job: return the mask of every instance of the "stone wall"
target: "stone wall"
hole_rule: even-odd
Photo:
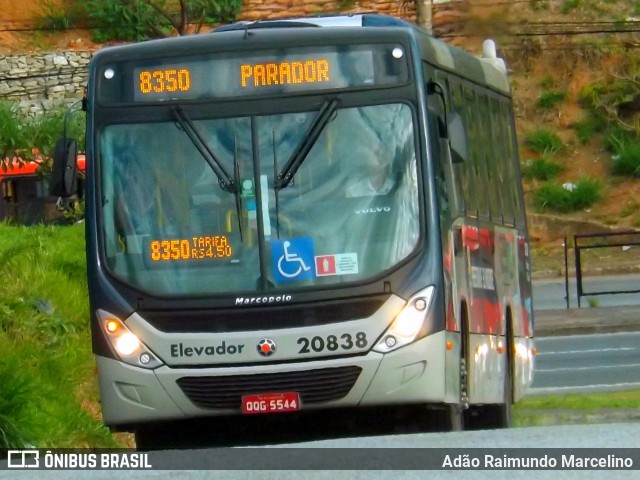
[[[19,106],[22,110],[33,114],[71,103],[82,97],[86,85],[88,73],[88,66],[91,56],[91,52],[72,52],[20,55],[7,56],[0,58],[0,100],[9,100],[18,102]]]

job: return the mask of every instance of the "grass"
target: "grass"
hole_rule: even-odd
[[[573,394],[533,397],[524,398],[515,405],[515,410],[554,410],[567,409],[587,411],[608,408],[631,409],[637,409],[640,404],[640,390],[631,390],[607,393]]]
[[[601,132],[605,125],[602,116],[592,114],[586,116],[581,120],[574,123],[573,125],[578,141],[583,145],[588,143],[593,138],[596,133]]]
[[[557,177],[563,170],[563,166],[545,157],[535,159],[527,159],[523,162],[522,169],[522,175],[527,178],[543,181],[551,180]]]
[[[55,447],[114,447],[118,445],[96,414],[98,401],[89,329],[87,319],[88,308],[84,253],[83,224],[66,227],[19,227],[0,223],[0,273],[5,280],[0,285],[0,382],[0,448],[17,448],[31,445],[42,448]]]
[[[638,405],[640,405],[640,390],[625,391],[605,393],[575,394],[533,397],[529,397],[521,400],[513,406],[513,422],[515,427],[539,426],[568,424],[611,423],[621,422],[638,421]]]
[[[598,180],[585,178],[579,180],[569,188],[556,182],[549,182],[543,185],[533,193],[533,199],[534,205],[539,212],[551,211],[563,213],[568,213],[588,208],[595,204],[602,196],[602,185]]]
[[[614,174],[631,177],[640,177],[640,139],[634,136],[622,133],[612,133],[606,140],[608,148],[613,152],[612,159],[612,170]]]
[[[565,148],[565,144],[555,132],[544,128],[542,128],[527,133],[524,138],[525,145],[532,150],[543,155],[548,156],[556,153]]]
[[[580,7],[581,3],[582,3],[581,0],[565,0],[562,5],[561,12],[563,14],[567,14],[576,9]]]
[[[536,106],[541,109],[550,109],[554,107],[558,104],[566,100],[567,96],[567,92],[563,91],[544,91],[540,96],[536,102]]]

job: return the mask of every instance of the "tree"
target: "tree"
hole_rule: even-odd
[[[432,30],[432,6],[433,0],[416,0],[416,8],[417,24],[431,34]]]
[[[83,1],[79,0],[87,18],[91,21],[94,40],[100,42],[119,40],[138,41],[199,32],[203,26],[233,21],[239,13],[242,5],[242,0],[93,0]]]

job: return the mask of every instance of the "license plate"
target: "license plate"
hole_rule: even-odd
[[[300,401],[298,392],[288,392],[286,393],[271,393],[248,395],[242,396],[242,414],[276,413],[296,411],[300,410]]]

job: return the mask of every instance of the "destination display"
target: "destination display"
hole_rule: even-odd
[[[196,236],[186,239],[156,240],[156,239],[149,241],[149,256],[148,261],[160,263],[176,261],[193,261],[231,258],[233,250],[226,235],[215,235],[213,236]]]
[[[99,94],[101,103],[118,103],[165,102],[282,94],[362,87],[390,86],[408,82],[408,68],[406,56],[402,48],[396,45],[359,45],[336,47],[292,48],[254,52],[209,54],[178,59],[174,57],[152,60],[142,58],[135,62],[130,60],[114,65],[105,66],[100,79]]]

